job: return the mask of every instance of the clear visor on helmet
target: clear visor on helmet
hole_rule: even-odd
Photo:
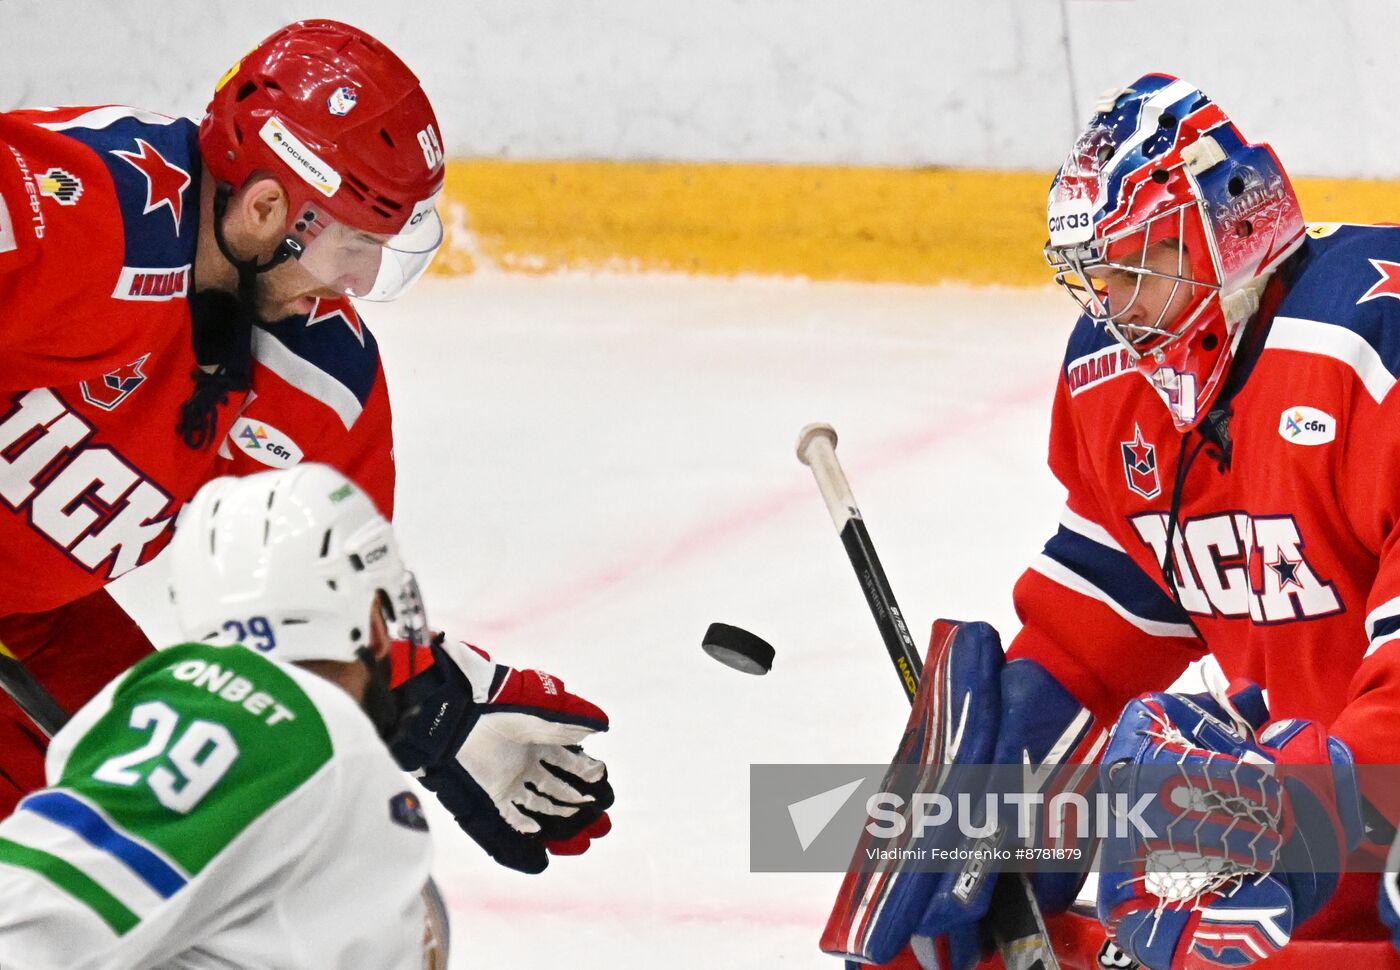
[[[1187,332],[1205,307],[1209,295],[1219,290],[1218,271],[1213,279],[1194,279],[1186,240],[1198,235],[1191,232],[1187,219],[1200,217],[1198,201],[1177,207],[1131,227],[1082,244],[1045,248],[1045,259],[1056,272],[1055,279],[1076,301],[1084,313],[1103,326],[1136,357],[1160,350]]]
[[[343,223],[311,204],[302,207],[289,238],[300,266],[320,282],[340,293],[359,299],[380,302],[395,300],[410,288],[425,271],[444,238],[443,226],[436,208],[435,196],[416,208],[405,230],[393,236],[371,234]]]

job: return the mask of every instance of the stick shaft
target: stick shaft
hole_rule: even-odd
[[[908,699],[912,702],[922,673],[922,659],[909,631],[874,547],[848,481],[835,454],[835,434],[829,428],[810,426],[803,432],[798,451],[799,458],[810,467],[833,521]]]
[[[843,470],[835,453],[836,434],[829,426],[807,426],[799,439],[798,458],[810,467],[823,496],[908,698],[913,701],[922,673],[922,663],[897,604]],[[998,880],[988,918],[1004,965],[1010,970],[1060,970],[1045,929],[1044,922],[1025,874]]]
[[[840,535],[842,542],[907,697],[913,701],[922,673],[922,662],[893,594],[863,520],[857,514],[848,520]]]
[[[53,737],[67,720],[69,716],[29,670],[0,643],[0,687],[46,736]]]

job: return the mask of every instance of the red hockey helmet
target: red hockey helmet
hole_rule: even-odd
[[[291,23],[266,39],[221,77],[200,128],[200,144],[205,163],[218,183],[235,191],[256,174],[271,174],[289,193],[288,249],[315,278],[352,296],[374,300],[395,299],[422,274],[444,236],[435,205],[443,184],[444,155],[436,118],[415,74],[380,41],[353,27],[326,19]]]
[[[1303,242],[1302,212],[1288,178],[1269,145],[1249,143],[1219,106],[1188,82],[1154,73],[1104,97],[1051,186],[1048,209],[1049,242],[1044,251],[1057,276],[1088,316],[1103,325],[1126,349],[1165,401],[1179,430],[1195,426],[1220,391],[1247,320],[1254,314],[1268,276]],[[1170,296],[1150,311],[1143,286],[1153,278],[1168,282]],[[1113,306],[1106,281],[1115,275],[1135,281]]]

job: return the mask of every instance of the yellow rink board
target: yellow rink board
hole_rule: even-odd
[[[1051,280],[1040,253],[1045,238],[1043,208],[1051,174],[970,170],[611,162],[469,160],[450,163],[445,191],[449,241],[435,264],[435,273],[468,274],[481,262],[509,271],[544,273],[572,270],[656,271],[719,276],[746,274],[856,281],[1041,285]],[[1301,178],[1296,185],[1309,221],[1400,222],[1400,182]]]

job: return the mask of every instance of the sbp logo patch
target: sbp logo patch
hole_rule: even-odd
[[[1337,422],[1333,416],[1316,408],[1300,405],[1285,409],[1280,418],[1279,434],[1287,442],[1308,446],[1321,445],[1332,441],[1336,438]]]
[[[298,464],[303,458],[303,451],[284,433],[267,423],[241,417],[234,424],[229,432],[229,438],[243,451],[258,462],[274,468],[287,468]]]
[[[141,368],[150,357],[149,352],[136,360],[103,375],[101,382],[82,381],[80,385],[82,396],[86,402],[107,411],[111,411],[119,405],[138,387],[147,379]]]
[[[1142,433],[1139,426],[1135,424],[1135,435],[1133,440],[1121,442],[1122,453],[1127,484],[1132,491],[1147,499],[1156,498],[1161,492],[1160,479],[1154,444],[1143,442]]]

